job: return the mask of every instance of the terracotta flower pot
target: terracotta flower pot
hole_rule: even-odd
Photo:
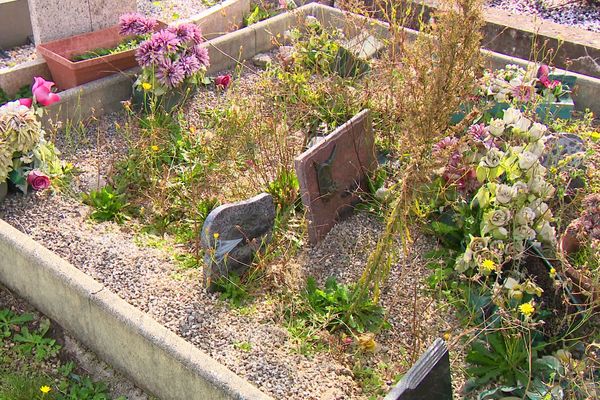
[[[119,34],[119,25],[101,30],[54,41],[36,46],[38,50],[44,57],[50,70],[52,77],[58,88],[65,90],[112,74],[130,69],[138,65],[135,59],[135,49],[75,62],[71,61],[71,57],[93,50],[101,48],[110,48],[116,46],[126,38]],[[166,24],[159,22],[157,29],[165,28]]]

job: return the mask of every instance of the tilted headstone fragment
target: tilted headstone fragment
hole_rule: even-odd
[[[233,273],[241,274],[248,269],[256,252],[260,249],[262,245],[270,240],[275,218],[275,208],[272,196],[266,193],[262,193],[248,200],[222,205],[216,208],[209,214],[204,223],[201,234],[201,243],[205,253],[205,262],[204,283],[208,286],[220,277]]]
[[[449,354],[445,343],[442,339],[438,338],[434,342],[388,394],[383,400],[453,400],[450,369]]]

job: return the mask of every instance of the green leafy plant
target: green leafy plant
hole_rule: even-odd
[[[19,315],[15,314],[11,310],[7,309],[2,309],[0,312],[0,333],[1,337],[6,338],[10,337],[15,327],[19,327],[32,321],[33,317],[31,314],[27,313]]]
[[[29,355],[34,355],[37,361],[42,361],[54,356],[57,354],[61,347],[61,346],[56,343],[56,340],[44,337],[50,328],[50,323],[47,319],[43,319],[38,328],[35,332],[30,332],[26,326],[21,329],[20,333],[14,335],[14,341],[18,343],[17,348],[21,353]]]
[[[118,223],[122,223],[131,218],[125,213],[125,211],[129,205],[126,201],[124,195],[115,193],[111,187],[105,187],[101,189],[92,191],[88,194],[84,194],[83,199],[84,203],[90,205],[95,209],[90,216],[93,220],[101,222],[106,221],[113,221]]]
[[[293,206],[296,208],[299,203],[299,185],[297,177],[294,171],[286,170],[281,170],[276,179],[268,185],[267,192],[273,196],[275,204],[279,206],[282,211],[286,210]]]
[[[214,284],[215,290],[221,293],[220,298],[223,300],[227,300],[233,307],[239,308],[248,302],[251,298],[248,290],[242,282],[240,277],[236,274],[232,274],[227,277],[222,277],[215,281]]]
[[[334,277],[329,277],[326,281],[324,288],[319,288],[314,278],[309,276],[303,297],[304,303],[301,311],[296,317],[306,319],[316,325],[321,325],[329,330],[334,331],[341,328],[351,332],[377,332],[385,326],[384,309],[368,300],[355,305],[351,303],[350,294],[352,288],[347,285],[339,284]]]
[[[86,52],[72,57],[72,61],[80,61],[92,59],[108,55],[116,54],[122,52],[130,50],[137,48],[142,41],[147,39],[144,37],[135,37],[137,38],[123,40],[115,46],[110,48],[100,48],[92,50]]]
[[[240,341],[242,342],[235,342],[234,344],[234,348],[244,352],[250,352],[252,349],[252,345],[250,342],[244,341]]]
[[[511,385],[528,382],[530,374],[529,365],[529,358],[536,359],[538,351],[544,347],[546,343],[540,343],[530,347],[523,334],[512,330],[504,331],[500,330],[484,334],[484,340],[478,339],[473,342],[465,360],[473,365],[467,369],[468,373],[476,378],[473,383],[476,387],[483,385],[492,380]]]
[[[249,26],[256,23],[269,18],[276,14],[275,10],[270,9],[259,3],[251,6],[251,10],[250,14],[246,15],[243,20],[245,26]]]

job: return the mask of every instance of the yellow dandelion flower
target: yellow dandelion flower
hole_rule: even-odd
[[[218,239],[219,237],[219,233],[215,232],[213,235],[214,239]]]
[[[550,278],[554,279],[556,276],[556,271],[554,267],[553,266],[550,270],[549,274]]]
[[[494,261],[489,259],[485,259],[482,263],[481,266],[482,272],[487,275],[492,272],[496,271],[497,266],[495,262]]]
[[[45,394],[49,393],[51,390],[52,389],[48,386],[45,385],[40,387],[40,391]]]
[[[151,148],[153,151],[157,152],[161,149],[156,145],[152,145]]]
[[[144,91],[147,91],[152,89],[152,85],[151,84],[147,82],[143,82],[142,85],[141,85]]]
[[[518,308],[521,313],[522,314],[526,317],[530,317],[535,311],[535,307],[533,306],[532,302],[526,302],[528,303],[521,304]]]

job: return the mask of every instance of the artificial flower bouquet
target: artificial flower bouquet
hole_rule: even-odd
[[[538,67],[533,66],[527,70],[516,65],[510,64],[504,68],[494,71],[485,71],[480,83],[480,90],[479,95],[493,116],[498,116],[506,109],[513,105],[522,109],[529,105],[535,107],[536,112],[541,120],[545,120],[549,117],[568,119],[574,106],[573,101],[570,95],[572,87],[575,83],[575,76],[559,76],[551,74],[550,68],[543,64]]]
[[[9,102],[0,106],[0,184],[9,182],[24,193],[29,188],[36,190],[44,190],[50,186],[50,177],[58,175],[62,170],[62,166],[58,157],[58,152],[52,143],[45,140],[44,133],[40,120],[43,110],[39,106],[48,106],[60,100],[59,96],[51,91],[54,82],[45,81],[42,77],[35,77],[32,89],[32,98],[25,98]]]
[[[151,35],[147,40],[142,43],[136,53],[136,58],[142,70],[134,84],[135,91],[142,94],[145,101],[158,101],[165,95],[175,93],[179,94],[177,100],[186,95],[187,90],[203,82],[206,70],[209,65],[209,56],[207,48],[201,44],[204,40],[200,28],[193,24],[183,24],[176,26],[170,26]]]

